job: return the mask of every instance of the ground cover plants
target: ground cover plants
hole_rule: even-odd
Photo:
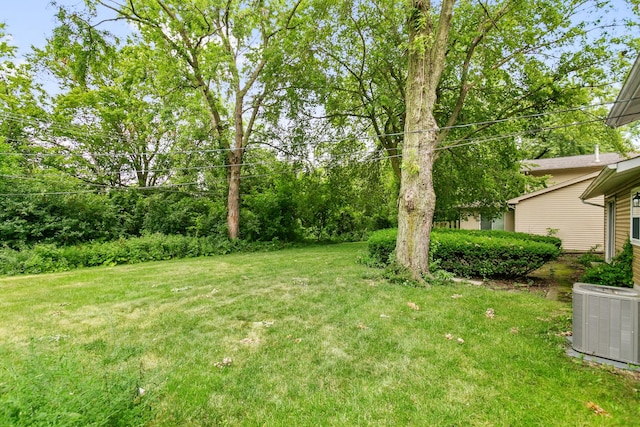
[[[571,305],[525,292],[505,292],[467,284],[425,287],[397,286],[384,280],[380,271],[355,262],[367,249],[363,243],[290,248],[276,252],[239,254],[85,269],[61,273],[0,278],[0,425],[31,426],[78,426],[345,425],[555,425],[633,425],[640,416],[639,382],[636,378],[608,368],[594,367],[565,355],[566,335],[571,323]]]

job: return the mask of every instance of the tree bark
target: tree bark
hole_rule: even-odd
[[[398,234],[396,246],[396,256],[399,263],[409,269],[414,279],[422,281],[425,275],[429,275],[429,244],[436,199],[433,183],[433,166],[437,156],[438,127],[433,113],[437,100],[436,89],[444,68],[447,43],[450,30],[454,0],[443,0],[437,26],[432,22],[430,1],[425,0],[411,0],[408,25],[409,29],[408,71],[405,99],[406,107],[405,132],[403,148],[402,175],[398,207]]]
[[[227,211],[227,220],[228,234],[230,239],[234,240],[239,238],[240,208],[240,193],[241,171],[244,154],[244,146],[245,132],[242,114],[244,102],[243,95],[238,88],[236,90],[236,100],[234,112],[234,124],[235,132],[233,144],[233,149],[229,150],[228,161],[229,165]]]
[[[228,234],[229,238],[233,240],[239,237],[240,202],[240,186],[241,160],[233,159],[235,160],[230,160],[229,171],[227,209],[227,220]],[[235,153],[232,153],[229,157],[236,158]]]

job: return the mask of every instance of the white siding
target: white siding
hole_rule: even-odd
[[[591,182],[591,180],[587,180],[524,200],[516,205],[515,216],[515,231],[543,235],[547,235],[550,229],[558,231],[554,235],[562,239],[564,251],[586,251],[597,246],[599,252],[604,250],[604,208],[583,203],[579,197]],[[604,197],[599,197],[588,202],[604,205]]]
[[[630,235],[631,225],[631,214],[630,210],[631,206],[631,189],[640,186],[640,181],[632,181],[622,188],[618,189],[614,195],[616,199],[616,233],[615,242],[616,254],[620,252],[624,244]],[[635,284],[640,284],[640,247],[634,244],[633,247],[634,252],[633,261],[633,276]]]
[[[480,219],[472,216],[470,216],[466,219],[460,221],[460,229],[469,230],[480,230]]]

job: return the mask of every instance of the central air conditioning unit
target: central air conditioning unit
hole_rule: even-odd
[[[573,287],[573,348],[579,352],[617,361],[640,365],[640,290],[582,283],[575,283]]]

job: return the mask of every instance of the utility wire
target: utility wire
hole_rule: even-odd
[[[443,150],[507,139],[534,134],[540,132],[575,126],[604,121],[600,118],[566,124],[550,126],[490,137],[469,138],[450,141],[447,146],[436,147],[436,150]],[[164,190],[168,188],[172,188],[202,184],[197,182],[192,183],[170,184],[165,184],[161,186],[135,187],[117,187],[100,184],[94,184],[86,183],[83,185],[93,185],[110,190]],[[95,190],[75,190],[77,191],[55,192],[7,193],[1,195],[8,196],[51,195],[59,195],[78,194],[95,192]],[[173,172],[183,170],[208,170],[220,168],[227,168],[234,165],[214,165],[203,167],[163,169],[155,170],[157,172]],[[373,157],[365,158],[364,162],[372,162],[384,160],[391,158],[402,158],[401,153],[393,156],[385,155],[378,157]],[[271,176],[292,173],[290,171],[279,173],[274,173],[255,175],[244,175],[241,179],[247,179]],[[0,175],[2,177],[13,179],[39,179],[36,177],[30,176],[8,175]],[[347,161],[363,159],[362,152],[351,153]],[[254,166],[268,164],[270,162],[258,162],[254,163],[244,163],[236,166]],[[543,113],[539,114],[518,117],[518,119],[532,118],[550,114],[552,113]],[[510,119],[504,119],[491,122],[478,122],[477,124],[498,123],[510,120],[515,120],[515,117]],[[563,111],[579,111],[585,109],[582,107]],[[456,127],[466,127],[474,124],[457,125]],[[15,155],[21,153],[0,153]],[[340,159],[342,164],[346,159]],[[374,152],[367,155],[373,154],[379,150],[375,150]],[[397,135],[401,135],[404,133],[398,133]],[[154,170],[150,170],[146,172],[152,172]]]
[[[462,124],[445,127],[419,130],[411,132],[406,132],[384,133],[372,135],[361,134],[356,136],[324,140],[325,141],[311,141],[307,144],[317,144],[316,145],[341,142],[348,139],[364,140],[368,140],[386,137],[402,136],[411,133],[425,133],[437,130],[451,130],[471,127],[476,126],[485,126],[519,120],[524,120],[544,117],[547,116],[587,110],[593,108],[638,100],[638,97],[628,99],[604,102],[555,111],[538,113],[521,116],[517,116],[500,119]],[[153,153],[157,155],[199,154],[208,153],[222,153],[241,150],[248,151],[252,147],[243,147],[238,149],[229,148],[174,151],[163,153]],[[137,156],[144,153],[121,152],[116,154],[106,153],[84,153],[71,153],[74,155],[80,155],[84,154],[94,157],[109,157],[113,158]],[[12,113],[0,112],[0,117],[12,117],[21,120],[29,120],[34,118],[27,116],[23,116]],[[38,156],[58,156],[63,155],[58,153],[22,153],[23,155]],[[119,135],[115,135],[112,139],[122,143],[128,143]],[[104,134],[79,133],[79,136],[99,136]],[[13,155],[21,153],[4,153],[0,152],[0,155]],[[43,121],[38,121],[35,118],[36,123],[47,124]],[[65,135],[58,138],[68,138]],[[11,140],[15,142],[20,142],[22,141]],[[306,144],[295,144],[298,145],[308,145]]]

